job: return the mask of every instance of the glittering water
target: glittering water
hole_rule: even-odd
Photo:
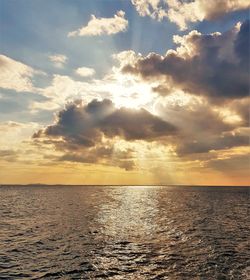
[[[250,188],[187,187],[127,186],[118,187],[104,186],[100,187],[44,186],[1,186],[0,194],[0,279],[144,279],[249,279],[250,275],[249,213]]]

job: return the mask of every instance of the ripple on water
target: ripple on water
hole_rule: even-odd
[[[151,187],[41,187],[0,187],[0,214],[2,218],[1,225],[3,229],[0,233],[0,279],[124,279],[128,280],[163,279],[249,279],[250,273],[249,219],[247,214],[249,210],[249,188],[213,188]]]

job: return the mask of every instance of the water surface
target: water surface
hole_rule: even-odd
[[[166,279],[246,279],[250,276],[249,216],[250,188],[232,187],[211,187],[109,186],[1,186],[0,191],[0,279],[123,279],[127,280]]]

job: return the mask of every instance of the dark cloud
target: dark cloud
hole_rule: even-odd
[[[237,54],[239,58],[241,63],[248,72],[249,70],[250,64],[249,66],[250,60],[250,31],[249,33],[250,25],[250,20],[246,20],[246,21],[242,23],[240,30],[235,41],[235,51]]]
[[[129,141],[138,140],[153,141],[176,133],[176,128],[169,123],[150,113],[144,109],[135,110],[124,108],[117,109],[111,101],[106,99],[102,101],[94,100],[85,105],[79,100],[67,105],[66,108],[58,113],[55,124],[49,126],[42,130],[40,130],[33,135],[34,141],[42,141],[43,144],[54,144],[58,151],[64,151],[64,155],[59,158],[60,161],[71,161],[89,163],[101,163],[118,166],[129,170],[134,167],[134,163],[131,159],[132,155],[132,151],[128,150],[118,150],[113,147],[112,139],[116,137]]]
[[[229,132],[231,133],[226,133],[219,136],[212,136],[205,138],[206,139],[197,137],[197,141],[196,139],[190,141],[187,139],[183,139],[177,147],[177,153],[182,156],[185,155],[200,153],[208,153],[209,151],[216,150],[231,149],[229,148],[240,146],[248,146],[249,144],[249,136],[245,135],[242,135],[238,133],[233,133]]]
[[[84,153],[77,152],[75,153],[67,153],[60,157],[59,160],[62,161],[82,162],[83,163],[95,163],[97,162],[99,158],[105,159],[106,158],[110,158],[114,152],[114,151],[113,147],[95,147],[91,149],[86,149],[85,148]]]
[[[38,138],[42,136],[46,136],[49,138],[62,137],[68,149],[73,149],[81,146],[90,147],[94,146],[102,141],[103,134],[108,138],[112,138],[118,136],[126,140],[144,140],[149,141],[170,135],[175,134],[176,128],[168,122],[162,120],[158,117],[153,115],[144,109],[135,110],[124,108],[117,109],[110,100],[105,100],[101,101],[93,100],[89,104],[85,105],[78,101],[67,105],[65,109],[59,112],[56,123],[54,125],[48,126],[45,130],[41,130],[34,134],[33,138]]]
[[[83,104],[82,101],[76,101],[67,105],[64,109],[59,112],[55,123],[35,133],[33,137],[35,141],[42,141],[43,144],[54,145],[58,151],[64,153],[56,160],[63,161],[88,163],[90,164],[95,163],[116,166],[130,170],[135,167],[133,150],[118,150],[114,145],[114,138],[119,138],[128,141],[142,140],[145,141],[157,141],[164,145],[172,144],[175,148],[176,153],[181,157],[198,157],[194,155],[206,154],[214,150],[223,150],[241,146],[247,146],[249,143],[249,137],[247,133],[247,128],[245,120],[238,122],[226,122],[223,114],[220,113],[219,107],[216,109],[207,102],[196,98],[191,102],[182,106],[173,103],[169,103],[164,106],[160,103],[155,105],[155,109],[160,114],[157,116],[153,115],[144,109],[135,110],[124,108],[116,108],[110,100],[94,100],[87,104]],[[233,110],[241,117],[240,113],[245,116],[247,109],[245,100],[234,100],[231,110]]]
[[[242,24],[239,31],[236,27],[229,31],[222,34],[218,33],[214,33],[209,35],[203,35],[194,31],[183,37],[176,37],[175,41],[180,44],[180,48],[175,51],[170,51],[164,56],[152,53],[145,57],[138,57],[136,61],[132,64],[125,65],[121,71],[139,75],[146,79],[156,79],[166,77],[166,82],[160,85],[158,93],[162,94],[163,87],[169,88],[169,83],[171,83],[176,87],[193,94],[201,95],[205,95],[215,100],[244,98],[249,95],[249,20]]]
[[[152,91],[157,93],[162,96],[166,96],[170,94],[171,94],[172,90],[172,85],[167,83],[166,84],[160,85],[153,87],[152,86]]]
[[[101,121],[101,126],[100,128],[107,137],[112,137],[119,136],[127,140],[145,140],[150,141],[162,137],[170,135],[175,134],[176,130],[174,126],[167,122],[162,120],[158,117],[153,115],[144,109],[135,110],[122,108],[115,111],[111,114]]]

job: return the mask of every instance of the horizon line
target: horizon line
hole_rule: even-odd
[[[4,184],[6,183],[0,183],[0,187],[7,186],[53,186],[72,186],[72,187],[76,186],[80,187],[80,186],[84,187],[90,186],[88,187],[101,186],[112,186],[116,187],[123,186],[157,186],[168,187],[166,186],[173,187],[250,187],[250,185],[207,185],[193,184],[195,185],[189,184],[51,184],[37,183],[17,184],[10,183]]]

